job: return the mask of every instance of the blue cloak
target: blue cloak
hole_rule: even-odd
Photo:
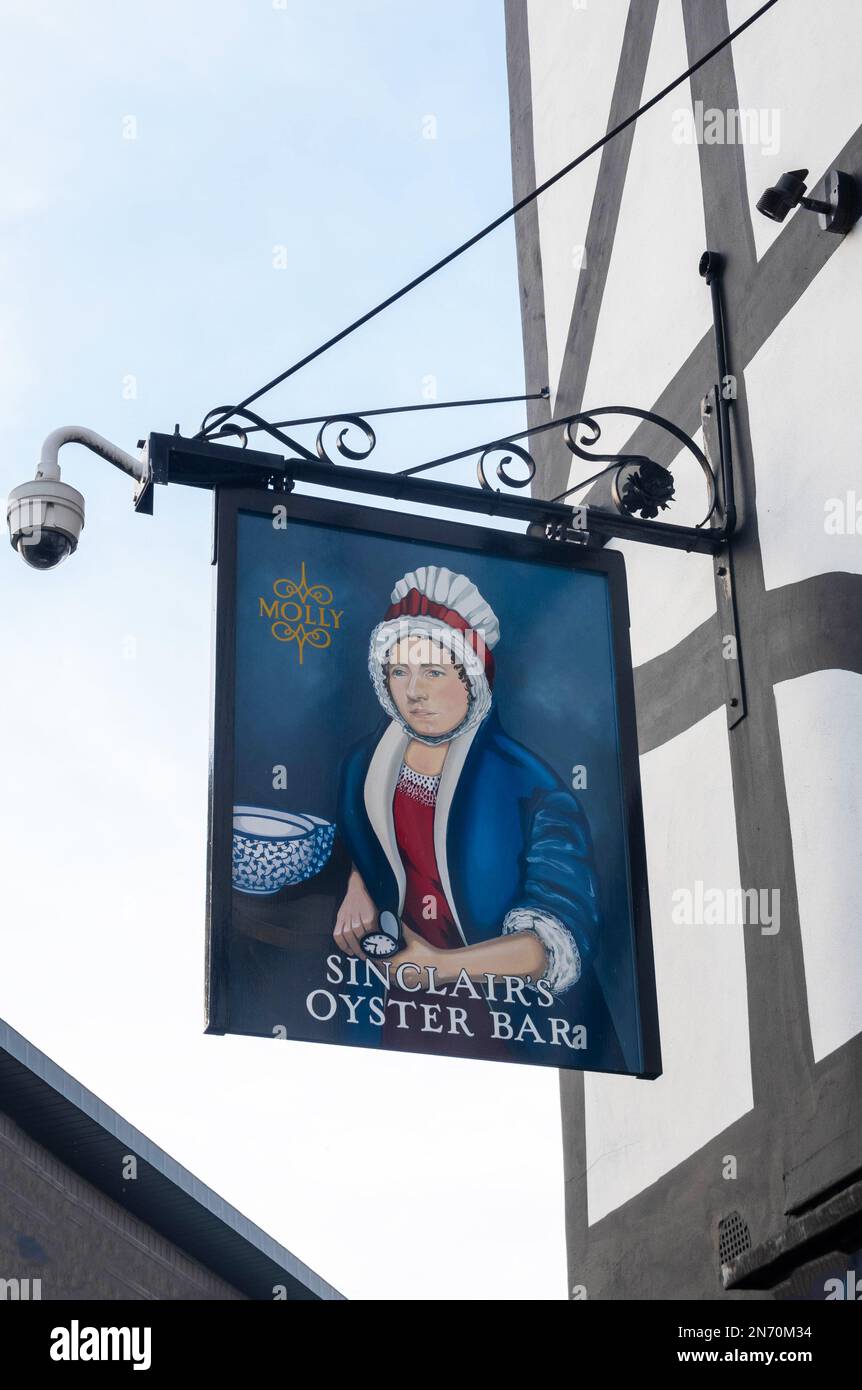
[[[529,913],[559,938],[560,929],[569,935],[580,958],[580,974],[593,959],[600,939],[601,915],[598,881],[588,822],[575,796],[544,761],[504,732],[494,706],[476,730],[451,741],[437,796],[434,837],[439,874],[465,946],[501,936],[508,914]],[[378,911],[391,911],[400,921],[406,881],[395,838],[392,808],[394,791],[409,736],[397,723],[390,723],[352,748],[342,764],[336,825]]]

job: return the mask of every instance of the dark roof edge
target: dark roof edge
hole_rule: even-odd
[[[192,1174],[0,1018],[0,1049],[27,1071],[38,1084],[28,1088],[28,1112],[38,1112],[40,1098],[45,1108],[59,1096],[123,1149],[136,1155],[171,1184],[215,1231],[227,1232],[250,1249],[249,1253],[269,1261],[287,1277],[288,1283],[300,1285],[312,1299],[341,1300],[345,1297],[291,1253]],[[73,1168],[77,1167],[65,1142],[52,1143],[41,1130],[38,1138],[57,1157]],[[168,1224],[160,1226],[149,1213],[145,1219],[166,1238],[181,1245]],[[0,1089],[0,1106],[17,1118],[14,1105],[8,1107]],[[236,1279],[235,1284],[242,1288],[242,1280]]]

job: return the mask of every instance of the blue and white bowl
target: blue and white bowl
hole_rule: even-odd
[[[242,892],[258,895],[274,894],[287,886],[296,885],[315,876],[327,863],[333,846],[335,825],[310,814],[290,813],[250,806],[235,806],[233,816],[232,877],[233,887]]]

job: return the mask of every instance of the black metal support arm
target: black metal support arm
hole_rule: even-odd
[[[136,499],[138,511],[152,512],[154,484],[180,483],[203,488],[253,486],[285,492],[302,483],[366,495],[385,496],[418,506],[431,505],[528,521],[531,532],[553,540],[598,545],[615,538],[716,555],[726,546],[736,524],[728,408],[733,386],[728,371],[721,285],[722,258],[706,251],[698,268],[711,290],[718,383],[705,410],[717,413],[718,468],[680,427],[653,412],[626,406],[604,406],[534,426],[504,439],[494,439],[393,473],[359,467],[376,447],[376,433],[366,418],[423,409],[490,404],[489,400],[383,408],[372,412],[271,423],[247,408],[219,406],[207,414],[201,431],[206,431],[213,416],[219,417],[218,437],[235,437],[241,446],[218,444],[201,435],[191,440],[180,435],[151,434],[146,448],[151,477]],[[641,454],[592,452],[602,435],[601,418],[615,415],[650,422],[674,437],[702,471],[706,489],[706,512],[696,527],[655,520],[673,502],[674,478],[668,469]],[[520,495],[537,476],[537,464],[523,442],[553,430],[561,430],[565,446],[576,458],[603,466],[551,500]],[[428,472],[467,459],[475,460],[478,487],[429,479]],[[608,477],[611,506],[575,505],[567,500],[601,477]],[[251,432],[266,433],[289,451],[287,455],[249,449],[246,443]],[[284,428],[319,423],[313,452]],[[487,471],[494,455],[500,456],[491,479]],[[333,446],[326,437],[337,426]],[[228,410],[235,423],[222,423]],[[521,477],[508,471],[521,465]]]
[[[422,477],[325,464],[316,460],[286,459],[281,455],[217,445],[181,436],[155,433],[149,436],[148,456],[152,471],[150,482],[135,504],[140,512],[152,512],[153,484],[177,483],[208,489],[223,486],[266,487],[278,492],[291,492],[296,481],[360,494],[392,498],[419,505],[426,504],[541,524],[551,539],[582,538],[645,540],[666,547],[713,554],[719,547],[717,531],[652,522],[598,508],[581,508],[472,486],[442,483]]]
[[[724,519],[723,528],[723,541],[729,540],[735,530],[737,518],[735,502],[729,408],[729,402],[736,397],[734,381],[728,367],[722,288],[723,259],[716,253],[707,251],[702,256],[699,265],[700,272],[711,292],[718,383],[715,394],[718,424],[720,478]]]

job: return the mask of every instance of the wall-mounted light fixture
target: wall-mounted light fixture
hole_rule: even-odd
[[[782,174],[775,184],[766,190],[756,204],[757,210],[774,222],[782,222],[793,208],[799,206],[818,213],[820,229],[842,235],[850,230],[859,216],[859,203],[854,177],[834,168],[829,170],[824,180],[826,199],[818,199],[805,196],[808,169],[793,170]]]

